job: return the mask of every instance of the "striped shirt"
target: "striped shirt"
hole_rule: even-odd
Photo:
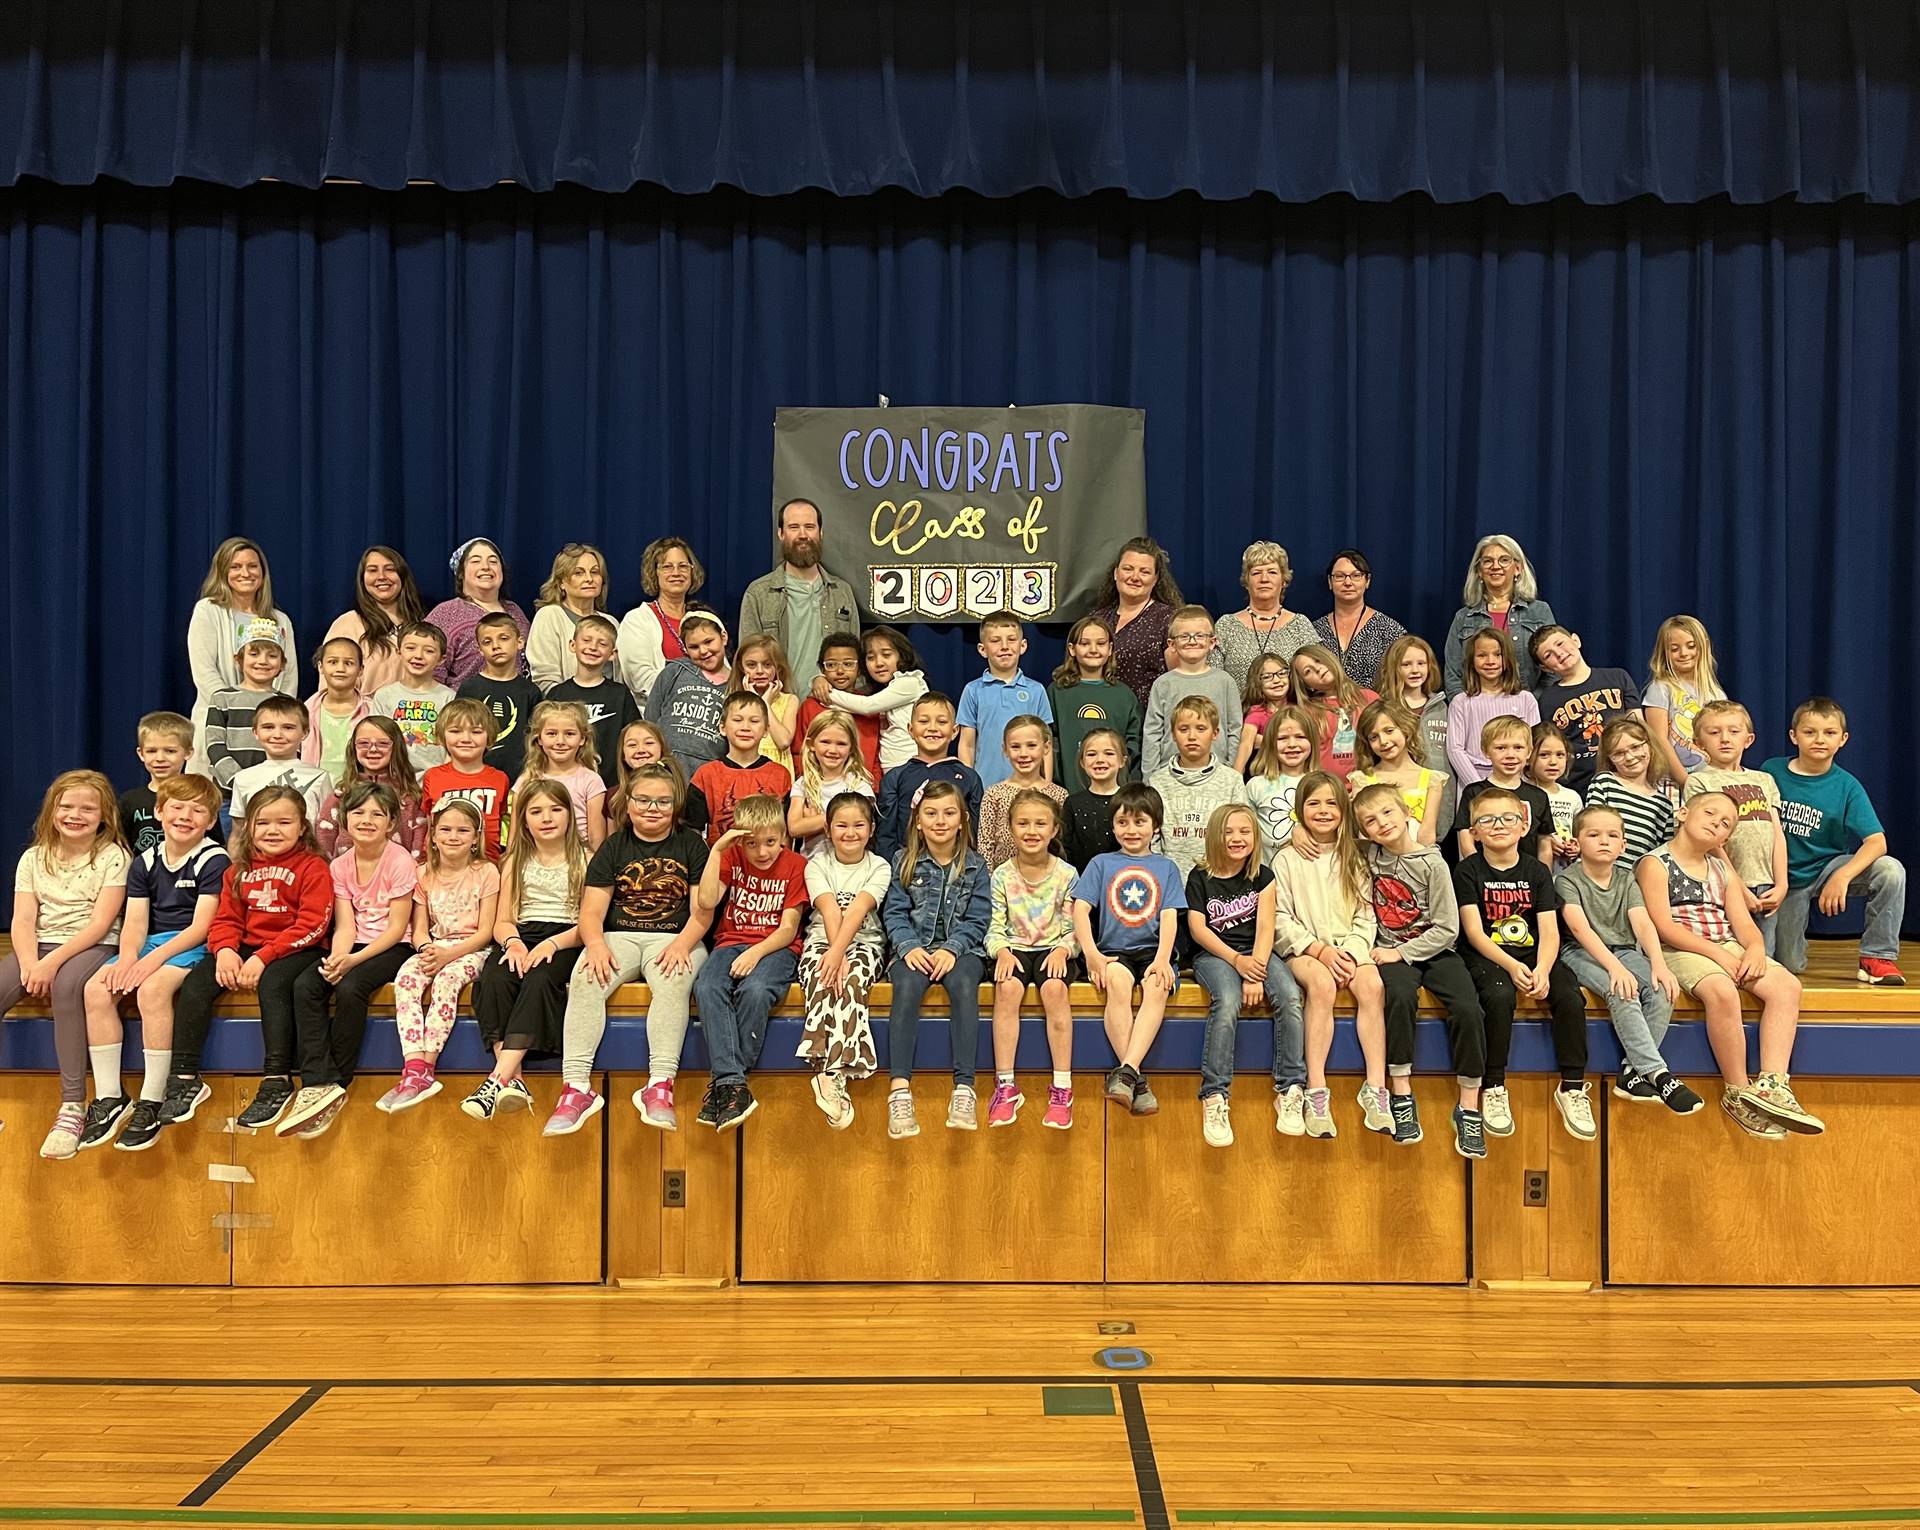
[[[1681,868],[1668,847],[1654,852],[1654,856],[1666,869],[1668,881],[1668,901],[1673,918],[1681,927],[1711,942],[1724,943],[1733,940],[1733,930],[1726,911],[1727,875],[1724,863],[1716,858],[1709,858],[1706,864],[1707,874],[1703,882]]]
[[[1643,857],[1672,839],[1676,831],[1677,821],[1672,804],[1664,794],[1644,792],[1630,785],[1611,772],[1604,772],[1594,777],[1585,794],[1585,806],[1605,806],[1617,812],[1624,821],[1626,847],[1623,862],[1630,867]]]

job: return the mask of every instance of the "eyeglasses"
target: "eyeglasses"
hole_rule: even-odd
[[[1173,635],[1172,640],[1176,646],[1196,646],[1209,645],[1214,641],[1211,633],[1188,633]]]
[[[1483,828],[1496,826],[1507,827],[1518,827],[1525,821],[1522,815],[1510,812],[1503,813],[1480,815],[1473,818],[1473,826]]]
[[[1368,576],[1359,571],[1335,571],[1328,577],[1335,582],[1352,582],[1364,579]]]
[[[673,807],[673,799],[669,798],[647,797],[637,797],[632,800],[634,804],[643,809],[668,810]]]
[[[1484,568],[1499,568],[1516,566],[1516,560],[1509,556],[1503,554],[1481,558],[1479,567]]]

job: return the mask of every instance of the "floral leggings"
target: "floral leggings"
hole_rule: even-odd
[[[479,975],[490,953],[489,947],[450,962],[431,976],[422,971],[418,955],[407,959],[394,979],[395,1017],[404,1056],[436,1058],[444,1046],[456,1021],[460,993]]]
[[[850,1078],[864,1078],[876,1071],[877,1057],[870,1021],[868,994],[882,967],[881,951],[868,943],[854,944],[847,953],[847,982],[839,994],[819,986],[819,967],[825,948],[808,946],[799,961],[798,974],[806,1000],[805,1027],[796,1055],[813,1063],[817,1071]]]

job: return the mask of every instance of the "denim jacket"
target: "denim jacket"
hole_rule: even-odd
[[[897,955],[916,948],[945,949],[957,955],[982,955],[989,926],[991,908],[990,873],[980,854],[968,849],[960,866],[948,869],[923,852],[915,864],[910,883],[903,884],[898,873],[906,852],[893,856],[894,874],[881,913],[887,934]],[[944,907],[946,918],[946,938],[936,942],[934,935]]]

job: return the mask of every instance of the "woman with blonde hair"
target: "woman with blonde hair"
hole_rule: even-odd
[[[595,547],[582,543],[568,543],[555,555],[549,577],[539,591],[526,645],[526,661],[531,679],[543,692],[575,675],[571,645],[575,628],[582,617],[606,611],[607,574],[605,556]]]
[[[259,544],[243,536],[228,537],[217,547],[190,617],[187,640],[190,671],[196,692],[190,716],[195,730],[194,755],[187,769],[211,775],[206,763],[204,734],[207,710],[215,692],[241,686],[237,654],[251,623],[257,620],[272,621],[279,631],[283,651],[290,659],[272,685],[276,691],[296,696],[301,672],[290,656],[299,653],[290,619],[275,607],[267,558]]]
[[[1258,660],[1273,655],[1289,665],[1298,649],[1317,640],[1312,622],[1302,614],[1285,609],[1284,600],[1294,574],[1286,549],[1277,543],[1263,540],[1250,544],[1243,553],[1240,581],[1248,596],[1247,606],[1218,620],[1215,633],[1215,662],[1233,677],[1236,688],[1244,688],[1247,673]]]

